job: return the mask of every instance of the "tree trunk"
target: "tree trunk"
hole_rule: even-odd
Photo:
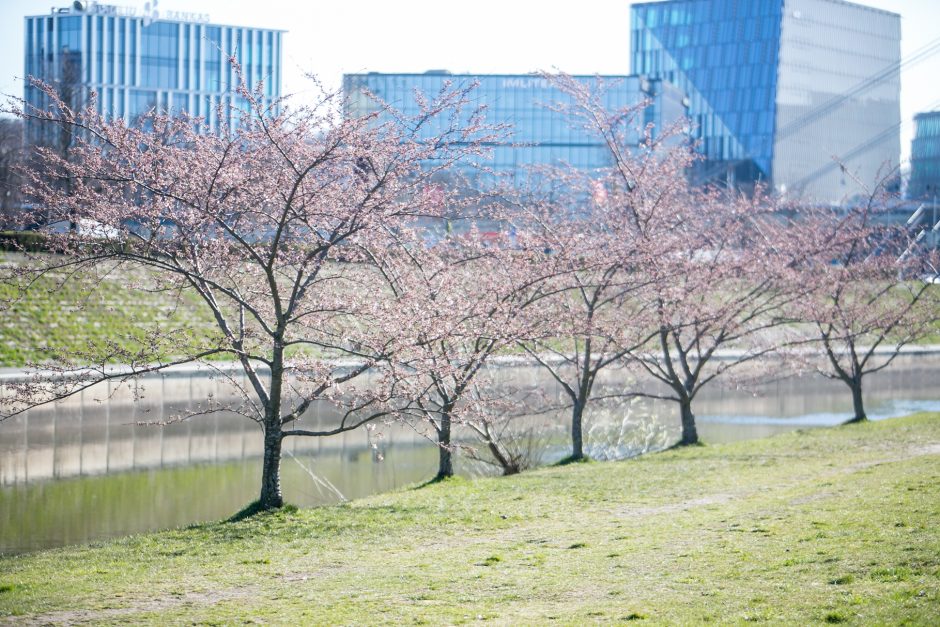
[[[863,422],[867,421],[867,416],[865,412],[862,391],[862,383],[860,379],[849,383],[852,394],[854,414],[853,418],[852,418],[844,424],[850,424]]]
[[[440,428],[438,432],[439,456],[439,465],[437,474],[435,479],[438,480],[454,476],[453,463],[453,453],[451,447],[451,419],[449,411],[442,411]]]
[[[281,429],[279,424],[272,425],[272,421],[268,421],[265,431],[263,467],[261,491],[258,505],[261,510],[277,509],[283,506],[283,499],[280,484],[280,465],[282,441]]]
[[[282,442],[281,405],[281,395],[284,375],[283,360],[283,347],[280,340],[276,338],[273,354],[271,369],[271,382],[269,396],[269,401],[266,411],[264,427],[264,453],[261,490],[258,505],[261,510],[277,509],[283,506],[283,500],[280,484],[280,466]]]
[[[580,400],[575,402],[572,411],[572,424],[571,428],[572,444],[572,453],[570,459],[572,461],[579,461],[584,459],[583,444],[583,418],[584,402]]]
[[[693,415],[690,399],[683,399],[679,401],[682,431],[681,439],[678,443],[679,446],[694,445],[699,443],[699,439],[696,426],[694,414]]]
[[[518,463],[513,462],[509,455],[505,454],[494,439],[490,437],[487,440],[487,444],[490,451],[496,461],[500,466],[504,476],[517,474],[521,471]]]

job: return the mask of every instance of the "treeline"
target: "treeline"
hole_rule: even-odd
[[[233,127],[216,134],[201,133],[201,119],[153,111],[141,126],[101,118],[92,107],[75,111],[44,86],[54,106],[48,111],[17,110],[19,116],[69,128],[75,139],[68,155],[40,148],[41,169],[29,176],[27,192],[46,222],[85,225],[51,235],[60,254],[30,257],[31,262],[6,269],[5,281],[23,293],[43,275],[105,277],[119,267],[143,267],[152,279],[146,289],[200,301],[220,333],[197,342],[185,324],[156,328],[133,350],[107,342],[53,356],[30,381],[5,391],[4,414],[11,415],[107,381],[123,382],[178,364],[228,357],[240,363],[247,383],[232,380],[241,398],[224,406],[212,399],[180,416],[181,420],[225,409],[258,422],[266,439],[259,507],[280,507],[280,446],[285,437],[323,437],[383,421],[406,421],[428,427],[440,446],[439,478],[453,474],[454,427],[473,429],[506,473],[521,470],[520,458],[500,439],[500,421],[521,403],[518,395],[497,393],[486,366],[498,354],[523,353],[546,370],[562,390],[571,412],[571,460],[584,458],[584,414],[605,396],[597,380],[608,368],[632,368],[659,383],[617,393],[672,400],[683,425],[679,445],[696,444],[695,399],[703,388],[773,353],[800,359],[815,350],[814,368],[845,383],[855,402],[854,420],[864,420],[864,376],[888,366],[901,347],[931,334],[937,319],[937,252],[924,249],[916,232],[878,219],[889,199],[876,184],[867,203],[844,210],[794,210],[759,192],[746,197],[718,188],[690,188],[685,180],[696,153],[679,132],[647,129],[639,146],[627,141],[643,124],[642,107],[607,112],[598,93],[564,76],[556,76],[573,123],[594,133],[609,150],[610,167],[588,172],[567,167],[543,168],[540,189],[471,189],[456,182],[508,129],[486,123],[484,110],[474,109],[473,86],[452,87],[420,99],[421,113],[408,118],[385,103],[363,119],[344,117],[341,96],[327,93],[311,107],[264,109],[260,95],[244,84],[239,93],[253,104]],[[340,424],[327,429],[308,428],[303,415],[320,400],[340,407]],[[167,345],[187,347],[179,358],[165,358]],[[482,234],[481,223],[500,227]]]

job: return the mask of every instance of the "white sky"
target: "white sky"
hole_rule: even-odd
[[[422,72],[428,69],[447,69],[453,72],[490,73],[514,73],[558,69],[571,73],[629,74],[629,0],[476,0],[467,3],[442,0],[311,0],[303,3],[284,0],[159,0],[159,9],[206,13],[217,23],[287,29],[284,45],[283,91],[301,96],[306,88],[304,72],[314,72],[328,84],[337,85],[343,72]],[[23,56],[23,16],[49,13],[50,7],[71,5],[66,0],[0,0],[0,94],[22,94]],[[914,113],[940,107],[940,53],[902,72],[902,162],[909,155]],[[940,36],[940,0],[866,0],[862,3],[902,14],[902,59]],[[110,3],[142,7],[145,0],[116,0]]]

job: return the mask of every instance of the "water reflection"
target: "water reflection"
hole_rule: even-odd
[[[213,395],[220,402],[232,393],[223,380],[183,372],[150,378],[134,389],[101,387],[55,405],[0,423],[0,553],[20,552],[228,517],[258,496],[262,437],[257,425],[241,417],[220,413],[163,427],[136,426],[136,422],[162,420]],[[389,490],[428,479],[435,471],[436,449],[412,427],[385,426],[379,438],[362,429],[329,438],[293,438],[285,441],[284,498],[300,505],[317,505]],[[747,391],[707,387],[696,403],[703,440],[715,442],[761,437],[796,428],[839,423],[851,413],[851,400],[844,385],[813,376],[769,382]],[[632,401],[597,407],[588,418],[586,442],[588,453],[599,458],[617,458],[664,447],[679,435],[674,406],[667,402]],[[936,384],[940,355],[901,357],[892,368],[869,379],[866,398],[870,415],[875,418],[940,408],[940,390]],[[548,463],[567,454],[567,411],[528,418],[531,428],[543,430],[540,441],[550,443],[541,460]],[[496,381],[507,388],[533,386],[548,389],[548,396],[560,399],[558,391],[538,367],[500,367]],[[623,372],[612,371],[598,382],[599,390],[615,391],[639,384]],[[320,404],[303,417],[307,427],[326,427],[336,419],[331,407]],[[474,474],[484,467],[463,460],[461,472]]]
[[[258,458],[217,464],[202,464],[24,484],[0,489],[0,553],[17,553],[125,535],[228,517],[257,498],[262,470]],[[347,498],[355,498],[417,482],[426,477],[436,458],[436,451],[430,447],[401,446],[392,451],[381,464],[373,464],[371,451],[359,456],[331,454],[323,456],[299,455],[296,460],[322,477],[331,477],[336,489]],[[305,507],[339,502],[338,494],[311,480],[305,469],[289,458],[283,462],[283,489],[288,501]]]

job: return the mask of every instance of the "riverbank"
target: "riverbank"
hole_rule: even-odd
[[[89,546],[0,559],[0,611],[11,623],[84,622],[168,623],[173,622],[373,623],[426,621],[435,624],[493,620],[501,623],[608,622],[642,619],[664,623],[765,621],[799,623],[932,623],[940,608],[940,413],[866,424],[793,433],[757,441],[676,450],[628,461],[549,468],[509,478],[456,481],[372,497],[341,506],[267,514],[234,523],[216,523]]]
[[[114,347],[133,352],[149,345],[148,333],[158,330],[185,329],[185,334],[173,338],[177,341],[192,341],[194,345],[218,334],[218,330],[210,313],[192,296],[187,294],[180,298],[157,289],[152,277],[142,270],[120,268],[100,277],[87,273],[74,276],[61,285],[63,275],[42,276],[25,294],[18,293],[11,285],[0,282],[0,368],[21,368],[31,362],[42,362],[61,351],[74,356],[89,351],[90,347]],[[1,253],[0,270],[7,264],[25,263],[23,255],[15,253]],[[173,355],[180,346],[166,346],[167,355]]]
[[[176,330],[182,334],[162,347],[165,359],[181,356],[179,341],[189,346],[204,346],[220,333],[211,314],[195,295],[186,293],[180,297],[158,290],[153,276],[139,268],[119,268],[101,277],[75,276],[60,287],[61,275],[44,276],[24,294],[20,294],[9,285],[0,283],[0,382],[21,377],[27,363],[42,363],[61,351],[76,356],[94,347],[117,348],[123,351],[137,351],[149,344],[148,332]],[[940,350],[940,321],[937,332],[904,349],[904,354],[937,354]],[[521,355],[505,355],[490,361],[492,365],[530,363],[530,359]],[[3,265],[25,263],[25,257],[20,253],[0,252],[0,270]],[[219,369],[237,371],[241,366],[224,356],[218,356]],[[724,350],[716,352],[716,359],[740,356],[741,350]],[[177,370],[177,374],[201,367],[185,365]],[[879,350],[882,355],[891,355],[893,348]],[[115,369],[122,369],[120,363],[111,359]]]

